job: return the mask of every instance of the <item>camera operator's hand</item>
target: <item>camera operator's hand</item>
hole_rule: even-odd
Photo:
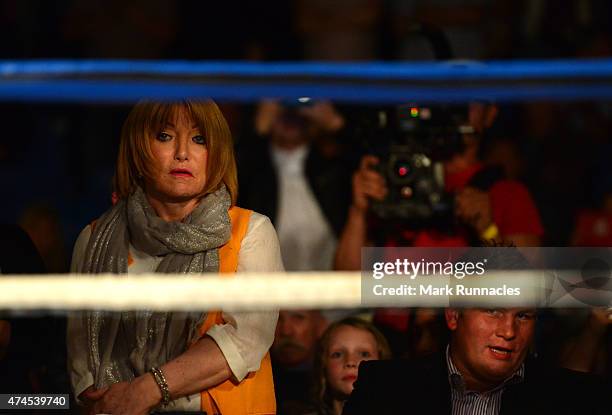
[[[370,155],[366,155],[361,160],[359,169],[353,174],[353,207],[362,213],[367,211],[369,204],[369,199],[381,200],[384,199],[388,191],[386,186],[384,177],[378,172],[373,169],[379,162],[378,158]]]
[[[385,180],[381,174],[377,172],[374,168],[379,162],[378,158],[370,155],[366,155],[361,159],[359,168],[353,175],[353,199],[352,203],[345,226],[340,236],[336,253],[334,268],[337,270],[359,270],[361,266],[361,248],[369,244],[367,236],[368,227],[366,214],[369,206],[369,199],[381,200],[385,198],[387,191]]]
[[[488,193],[472,187],[466,187],[456,195],[455,204],[455,212],[456,216],[472,227],[478,234],[482,234],[493,222],[490,201]]]

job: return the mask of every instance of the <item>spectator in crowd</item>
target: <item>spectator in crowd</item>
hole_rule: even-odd
[[[299,413],[305,409],[309,401],[309,395],[312,376],[313,362],[318,341],[328,324],[321,312],[317,310],[281,310],[271,351],[273,364],[274,382],[279,414],[290,414]]]
[[[333,137],[344,127],[344,119],[329,102],[316,102],[312,103],[264,101],[258,106],[254,127],[258,137],[246,137],[238,150],[239,178],[240,188],[239,201],[241,205],[262,212],[271,218],[278,232],[285,269],[291,271],[328,270],[332,268],[337,236],[343,227],[350,198],[350,173],[335,153]]]
[[[315,358],[314,378],[314,396],[316,409],[311,415],[340,415],[345,402],[348,398],[353,389],[353,385],[356,380],[359,366],[362,361],[385,359],[390,359],[390,349],[384,336],[370,323],[355,317],[349,317],[331,324],[325,332],[320,340]]]
[[[488,414],[559,414],[608,413],[610,406],[610,394],[599,380],[589,375],[562,369],[546,368],[536,359],[527,358],[535,331],[536,309],[527,308],[460,309],[449,308],[445,312],[445,317],[452,339],[444,352],[414,361],[365,362],[361,367],[355,389],[345,406],[344,415],[367,414],[402,414],[410,410],[420,413],[443,414],[483,413]]]

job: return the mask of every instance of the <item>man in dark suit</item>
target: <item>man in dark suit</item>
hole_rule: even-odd
[[[450,308],[445,311],[446,324],[451,331],[451,341],[445,352],[419,360],[374,361],[364,362],[360,369],[354,390],[344,408],[344,415],[369,414],[406,414],[411,413],[450,414],[609,414],[612,409],[610,405],[610,390],[597,379],[587,374],[561,369],[546,368],[535,359],[528,359],[527,355],[534,336],[536,310],[528,308],[490,309],[456,309]]]

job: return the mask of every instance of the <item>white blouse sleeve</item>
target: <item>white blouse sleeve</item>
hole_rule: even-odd
[[[278,309],[268,311],[246,312],[224,312],[223,317],[226,324],[213,326],[207,333],[217,343],[228,363],[236,380],[240,381],[249,373],[259,369],[261,361],[273,342],[275,329],[278,317]],[[278,239],[276,232],[271,222],[266,216],[253,212],[251,216],[247,232],[242,242],[238,259],[238,273],[235,278],[244,278],[239,272],[284,272]]]
[[[67,325],[67,363],[69,376],[74,395],[78,403],[82,403],[77,399],[81,393],[90,386],[94,384],[93,374],[89,370],[87,362],[87,343],[85,323],[82,312],[74,312],[69,314]],[[70,271],[74,273],[78,270],[79,266],[83,260],[88,241],[91,235],[91,228],[88,224],[80,234],[74,246],[71,267]]]

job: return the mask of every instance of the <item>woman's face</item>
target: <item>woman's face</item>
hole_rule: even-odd
[[[162,202],[184,202],[198,197],[204,188],[206,182],[207,150],[204,137],[185,109],[179,109],[172,121],[168,122],[166,126],[158,133],[150,138],[153,163],[151,177],[145,178],[145,191],[149,197],[152,197]]]
[[[358,367],[362,360],[379,360],[379,356],[376,339],[369,331],[351,326],[340,326],[331,335],[326,367],[327,387],[336,395],[348,397],[353,389],[353,384],[357,378]]]

